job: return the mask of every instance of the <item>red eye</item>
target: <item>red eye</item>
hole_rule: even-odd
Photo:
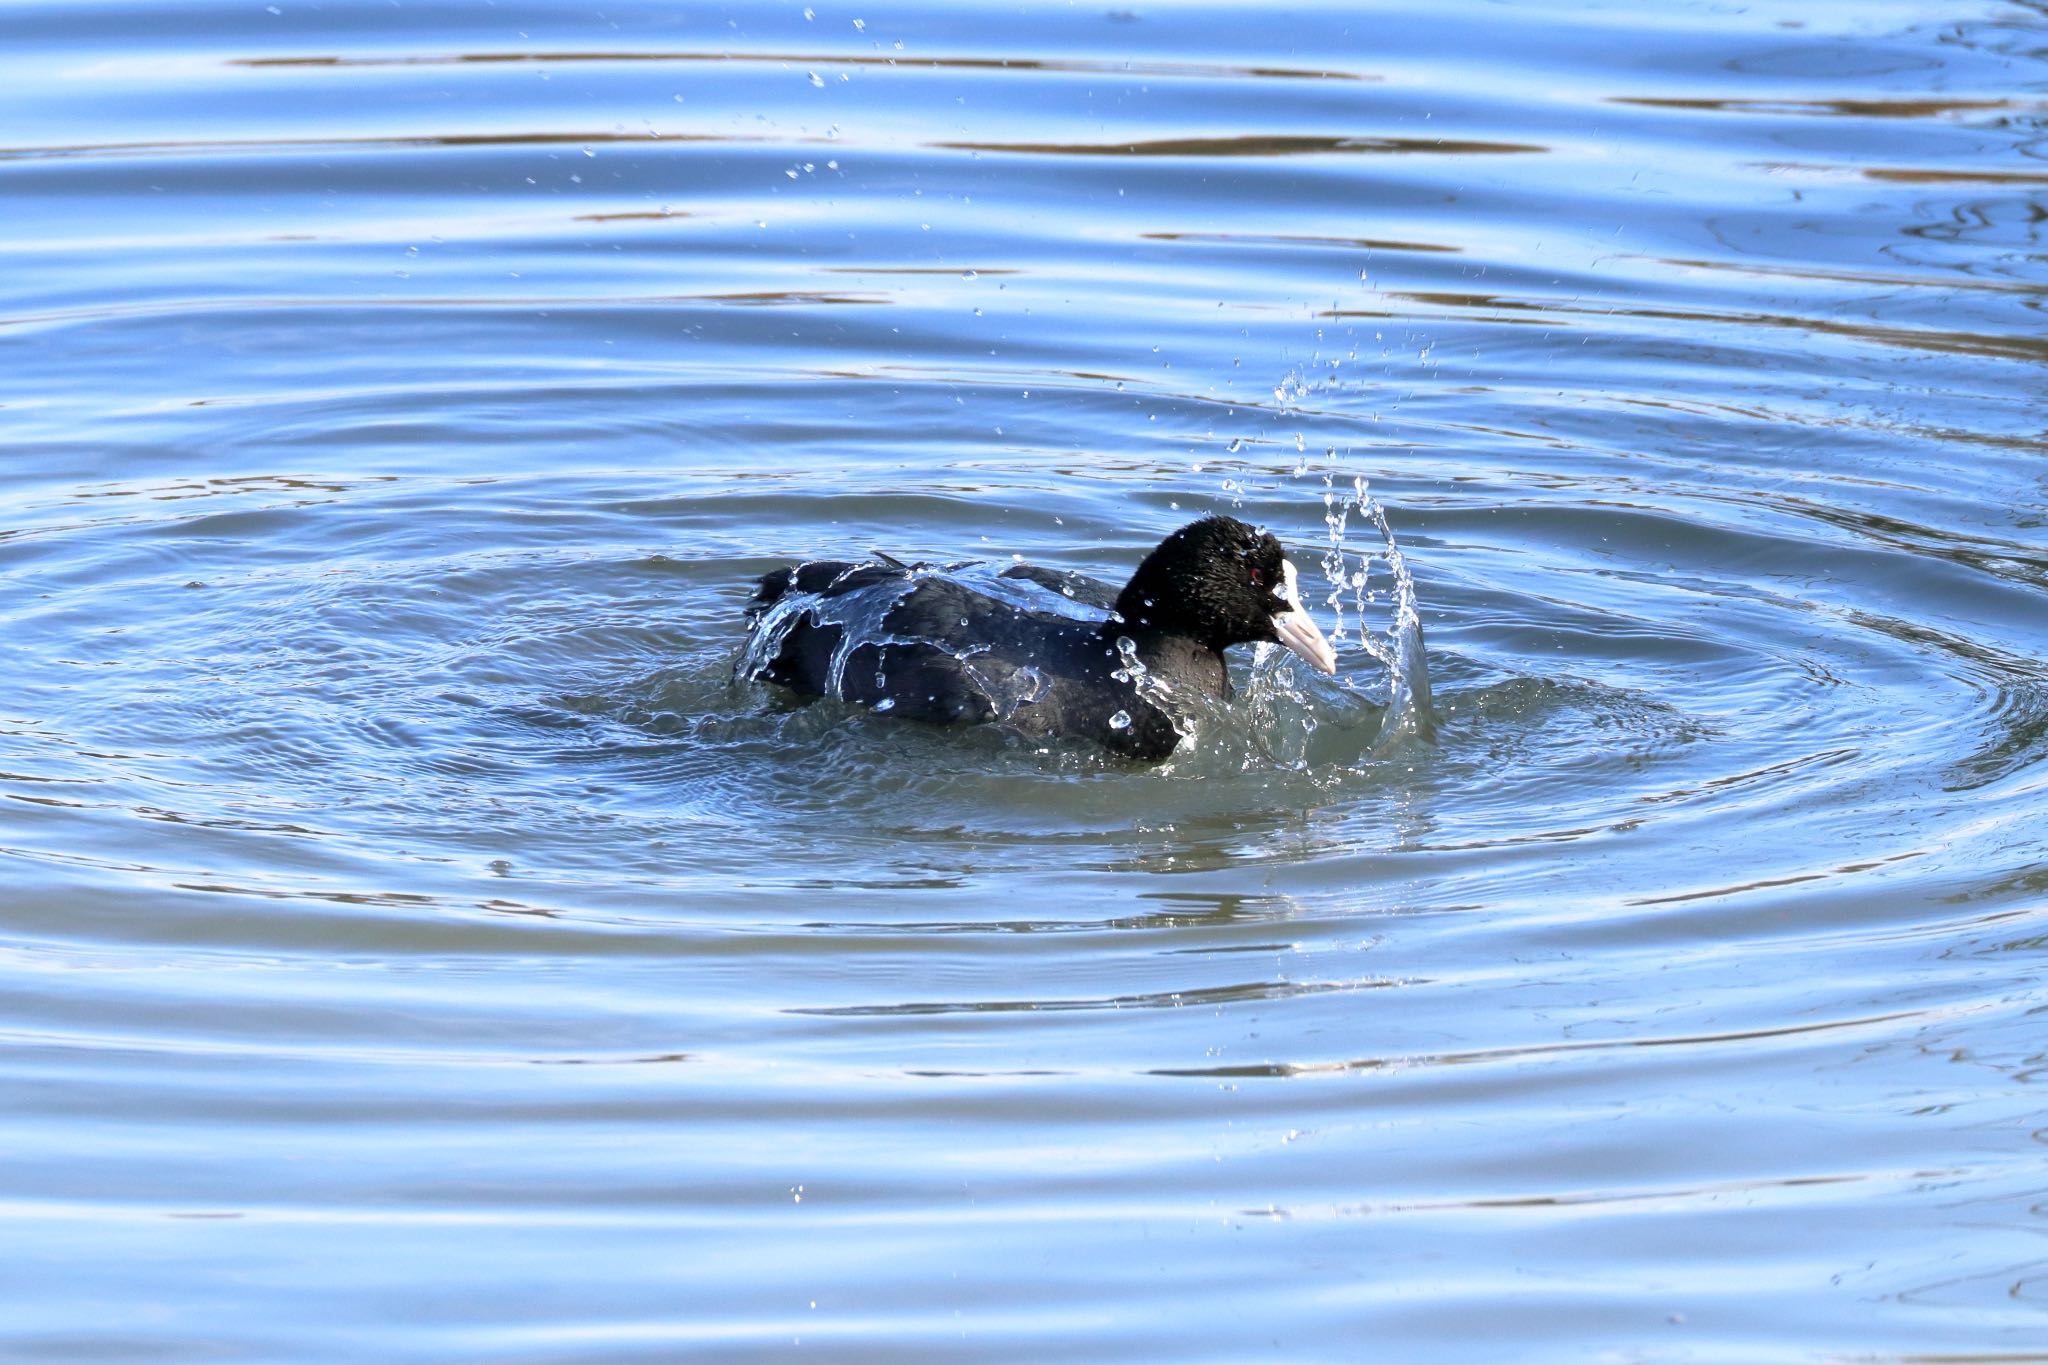
[[[1251,584],[1256,587],[1264,586],[1265,578],[1261,570],[1256,567],[1252,567],[1249,572]]]

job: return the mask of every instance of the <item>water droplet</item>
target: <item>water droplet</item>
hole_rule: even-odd
[[[823,77],[818,73],[814,71],[808,73],[809,82],[815,87],[822,88],[825,84]]]
[[[894,698],[885,698],[875,703],[874,710],[878,712],[887,712],[893,709],[896,704]]]
[[[1110,717],[1108,723],[1113,730],[1121,731],[1129,728],[1133,720],[1127,711],[1119,710]]]
[[[1235,454],[1239,453],[1243,450],[1244,443],[1242,438],[1234,438],[1228,447],[1228,453]]]
[[[807,22],[815,20],[815,11],[809,7],[805,7],[802,11],[802,16]]]
[[[856,31],[864,32],[866,27],[864,19],[857,18],[852,20],[852,24]]]

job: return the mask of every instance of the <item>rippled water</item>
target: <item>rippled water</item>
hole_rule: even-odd
[[[1170,1358],[2048,1360],[2041,967],[2048,944],[2048,330],[2048,8],[1990,1],[1003,8],[41,0],[0,11],[0,642],[0,1193],[8,1223],[0,1349],[12,1359]],[[1252,702],[1157,769],[779,698],[731,682],[750,578],[800,557],[851,552],[1034,561],[1116,578],[1180,521],[1236,506],[1316,563],[1353,478],[1369,479],[1415,575],[1439,733],[1380,742],[1389,689],[1347,592],[1340,679],[1250,678]],[[1366,625],[1388,627],[1390,575],[1375,558]]]

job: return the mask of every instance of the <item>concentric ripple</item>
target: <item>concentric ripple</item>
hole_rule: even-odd
[[[69,0],[9,12],[0,240],[0,642],[0,1092],[8,1096],[0,1195],[16,1234],[0,1353],[25,1358],[674,1359],[1232,1358],[1839,1360],[2038,1359],[2048,651],[2040,4],[1520,5],[984,11],[915,2],[873,9],[175,4]],[[914,724],[735,681],[746,597],[767,569],[825,554],[1036,563],[1117,579],[1168,529],[1215,509],[1264,523],[1287,543],[1343,664],[1335,680],[1243,652],[1239,694],[1163,765]]]

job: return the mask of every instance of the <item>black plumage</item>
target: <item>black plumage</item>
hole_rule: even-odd
[[[1175,531],[1147,556],[1121,591],[1087,576],[1018,564],[1001,574],[1110,614],[1107,620],[1086,620],[1001,599],[950,576],[949,570],[888,560],[810,562],[763,576],[749,608],[750,639],[740,666],[745,675],[808,695],[836,697],[910,719],[941,723],[997,723],[1026,736],[1084,736],[1131,758],[1154,760],[1168,756],[1183,737],[1173,712],[1176,697],[1231,695],[1223,649],[1238,643],[1278,640],[1326,672],[1334,671],[1334,655],[1299,604],[1294,572],[1274,537],[1234,518],[1212,515]]]

